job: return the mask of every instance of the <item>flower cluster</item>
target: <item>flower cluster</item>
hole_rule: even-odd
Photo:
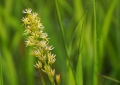
[[[25,25],[25,29],[26,28],[24,32],[24,35],[28,35],[28,37],[26,41],[25,40],[26,46],[31,46],[32,48],[30,52],[30,55],[34,56],[38,58],[38,60],[34,66],[39,69],[40,69],[47,74],[49,78],[53,85],[55,84],[54,81],[55,69],[52,69],[52,64],[56,61],[55,57],[56,55],[51,53],[51,51],[53,48],[50,44],[49,46],[49,41],[48,34],[44,32],[43,33],[44,27],[40,21],[40,18],[39,18],[37,13],[33,13],[32,11],[33,10],[29,8],[27,9],[26,9],[22,12],[26,14],[25,18],[24,16],[22,20],[24,24],[22,25]],[[59,85],[60,81],[60,75],[56,75],[56,80],[58,83]]]

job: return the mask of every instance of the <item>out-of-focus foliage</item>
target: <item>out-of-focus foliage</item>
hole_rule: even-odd
[[[26,8],[32,8],[33,12],[37,12],[39,17],[40,17],[45,29],[44,31],[48,33],[50,39],[49,43],[55,47],[53,51],[56,55],[56,61],[53,66],[56,70],[56,74],[61,73],[61,85],[79,85],[79,78],[81,83],[83,78],[83,85],[93,85],[93,76],[94,72],[93,70],[94,66],[98,67],[98,73],[96,73],[97,78],[98,82],[98,85],[119,85],[119,82],[113,80],[120,80],[120,0],[96,0],[96,22],[94,20],[94,11],[93,0],[56,0],[59,11],[61,22],[58,18],[58,14],[56,10],[56,6],[54,0],[0,0],[0,85],[43,85],[38,71],[34,66],[36,58],[29,55],[29,49],[31,48],[26,48],[25,43],[26,37],[23,35],[24,27],[21,20],[23,16],[22,11]],[[97,45],[97,49],[96,50],[98,54],[97,59],[98,63],[99,64],[95,65],[94,61],[95,56],[94,55],[94,30],[95,32],[94,25],[96,23],[96,33],[97,37],[96,41]],[[46,85],[51,85],[51,84],[47,76],[43,72],[42,74],[45,81]],[[60,22],[63,28],[62,34],[61,32]],[[106,78],[101,75],[107,76],[113,79]],[[85,21],[83,25],[84,18]],[[87,10],[87,14],[85,13]],[[86,19],[85,17],[86,14]],[[81,38],[82,35],[82,40]],[[63,32],[63,36],[62,35]]]

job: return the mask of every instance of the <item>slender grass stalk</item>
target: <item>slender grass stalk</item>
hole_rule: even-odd
[[[93,85],[98,85],[98,60],[97,47],[97,35],[96,22],[96,0],[93,0],[94,16],[94,33],[93,38],[94,36],[93,40],[94,38],[93,43],[93,50],[94,54],[92,55],[94,55],[93,62],[94,60],[93,66],[94,70],[93,68]]]
[[[77,32],[80,25],[81,21],[84,16],[86,17],[86,16],[88,9],[89,5],[88,3],[86,10],[85,11],[80,18],[78,23],[77,24],[75,28],[75,32],[74,30],[70,43],[68,48],[69,50],[70,53],[71,51],[71,47],[74,40],[74,38],[76,34],[76,32]],[[84,23],[85,19],[84,17],[83,23]],[[83,29],[83,28],[82,27],[82,29]]]
[[[118,10],[116,12],[117,20],[118,23],[116,27],[118,30],[116,30],[116,35],[117,45],[118,49],[117,47],[119,59],[120,62],[120,43],[119,45],[120,41],[120,38],[119,40],[120,36],[120,28],[119,30],[120,26],[120,23],[119,25],[120,21],[120,0],[118,0],[117,7],[116,9]]]
[[[109,37],[107,40],[106,46],[108,51],[109,61],[111,62],[111,66],[113,69],[117,69],[115,68],[119,65],[119,61],[117,57],[118,56],[116,51],[113,45],[111,40],[110,39]],[[117,62],[116,63],[116,61],[117,61]]]
[[[2,53],[3,51],[4,60],[4,62],[2,58],[3,63],[2,61],[3,72],[7,73],[5,75],[6,79],[7,78],[10,85],[18,85],[18,80],[16,71],[13,61],[12,56],[10,52],[6,46],[4,44],[3,48]],[[8,75],[9,75],[9,76],[8,77]]]
[[[101,32],[99,45],[99,49],[100,63],[100,67],[99,67],[101,71],[102,67],[101,69],[103,63],[103,59],[104,45],[106,40],[109,30],[111,23],[112,18],[114,11],[115,8],[117,3],[119,0],[112,0],[112,1],[108,10],[105,17],[102,28],[101,27]]]
[[[64,33],[62,23],[60,14],[57,2],[57,0],[55,0],[55,4],[56,8],[57,16],[60,28],[60,29],[62,36],[63,41],[66,53],[67,53],[67,59],[73,74],[74,79],[75,79],[75,75],[74,74],[76,73],[74,73],[72,65],[70,60],[69,57],[68,49],[66,44],[65,41]]]
[[[82,64],[82,54],[81,56],[82,48],[82,32],[83,28],[82,29],[81,31],[80,35],[81,33],[80,37],[79,46],[78,51],[79,49],[78,54],[78,58],[76,70],[76,81],[77,85],[83,85],[83,77]],[[83,22],[84,22],[84,21],[83,20]]]
[[[113,81],[120,84],[120,81],[116,79],[109,77],[110,76],[101,75],[101,77],[102,77],[109,80]]]
[[[2,63],[1,52],[0,53],[0,83],[1,81],[0,85],[3,85],[3,81],[2,70]]]
[[[79,54],[78,57],[79,55],[78,59],[76,71],[76,81],[77,85],[83,85],[83,77],[82,64],[82,57],[80,52]]]
[[[120,4],[120,0],[118,2],[118,22],[120,23]],[[120,45],[120,44],[118,44],[119,48],[118,46],[119,58],[119,62],[120,60],[120,47],[119,49]],[[118,28],[120,28],[120,25],[119,23]],[[120,40],[118,38],[119,42],[117,43],[120,43]],[[120,30],[119,31],[120,33]],[[120,36],[120,35],[119,34],[119,36]]]
[[[56,0],[55,1],[56,9],[58,21],[59,23],[60,29],[62,36],[62,37],[64,44],[67,55],[69,56],[68,53],[67,44],[66,46],[64,34],[62,23],[62,22],[59,10],[58,5]],[[69,60],[69,59],[68,58],[68,60]]]
[[[67,11],[70,13],[68,14],[72,14],[74,12],[72,11],[73,9],[69,3],[65,0],[59,0],[60,5]]]
[[[86,19],[87,9],[86,10],[84,17],[81,31],[80,36],[79,47],[78,51],[79,49],[78,54],[78,58],[76,72],[76,81],[77,85],[83,85],[83,75],[82,62],[82,55],[81,54],[83,45],[82,47],[83,39],[83,37],[84,31],[83,31],[85,20]],[[89,4],[87,7],[88,9]]]
[[[41,71],[40,70],[39,68],[38,71],[41,78],[42,82],[43,85],[46,85],[45,82],[44,78]]]

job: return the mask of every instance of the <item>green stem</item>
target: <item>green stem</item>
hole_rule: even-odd
[[[81,23],[83,17],[84,19],[83,20],[83,25],[84,23],[86,16],[89,6],[89,4],[88,4],[85,11],[80,18],[75,28],[75,30],[73,34],[68,48],[70,53],[71,51],[71,47],[74,40],[74,38],[79,28],[80,23]],[[83,26],[82,24],[82,28],[83,30]],[[81,30],[81,32],[82,32],[82,31]],[[84,17],[85,17],[85,18],[84,18]]]
[[[43,85],[46,85],[44,79],[41,71],[40,70],[39,68],[38,70],[39,74],[41,78],[42,82]]]
[[[94,36],[93,34],[94,38],[93,45],[94,46],[93,51],[94,49],[94,64],[93,77],[93,85],[98,85],[98,60],[97,47],[97,36],[96,23],[96,0],[93,0],[94,12]]]
[[[67,56],[66,56],[69,63],[71,69],[74,76],[74,80],[75,78],[75,74],[73,70],[73,67],[70,61],[69,56],[68,50],[67,46],[65,42],[64,33],[61,21],[61,18],[58,6],[57,1],[55,0],[56,10],[59,23],[60,29],[61,32],[64,45]]]
[[[103,78],[113,81],[120,84],[120,81],[116,79],[109,77],[110,76],[101,75]]]
[[[3,85],[3,81],[2,72],[2,63],[1,52],[0,55],[0,83],[1,81],[0,85]]]
[[[84,30],[83,30],[86,17],[87,13],[87,9],[86,11],[83,19],[82,28],[80,34],[79,46],[78,51],[78,58],[76,70],[76,81],[77,85],[83,85],[83,75],[82,62],[82,54],[81,54],[83,46],[82,44],[83,42],[83,36]],[[89,5],[88,4],[88,6],[89,6]]]
[[[52,84],[53,85],[55,85],[54,79],[55,78],[48,75],[49,78]]]

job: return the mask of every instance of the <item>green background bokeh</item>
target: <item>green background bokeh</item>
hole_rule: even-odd
[[[93,77],[94,53],[93,49],[94,43],[93,45],[94,29],[94,13],[93,0],[57,0],[60,11],[61,18],[64,34],[65,41],[67,48],[71,47],[71,50],[69,50],[69,56],[67,55],[62,37],[59,24],[57,17],[56,8],[54,0],[0,0],[0,70],[1,74],[0,75],[0,85],[42,85],[41,79],[37,70],[33,65],[37,62],[35,57],[29,55],[29,47],[26,48],[25,44],[26,36],[22,35],[25,29],[21,20],[24,15],[22,11],[27,8],[31,8],[33,12],[37,12],[39,17],[41,18],[41,22],[45,28],[44,32],[47,32],[50,39],[50,43],[54,47],[53,53],[56,54],[56,61],[53,66],[56,70],[56,74],[61,73],[61,85],[76,85],[75,82],[76,81],[75,77],[77,65],[79,49],[79,40],[80,40],[82,24],[84,19],[85,14],[86,10],[87,12],[83,29],[84,31],[82,32],[83,36],[82,43],[82,51],[80,51],[82,58],[83,85],[93,85],[92,79]],[[97,40],[98,64],[98,85],[120,85],[120,84],[113,80],[120,80],[120,0],[96,0],[96,22],[97,36]],[[45,80],[46,85],[51,85],[51,84],[47,76],[43,72],[43,76]],[[69,68],[67,57],[69,57],[69,62],[71,62],[72,72]],[[102,74],[113,78],[112,80],[103,77]],[[80,19],[80,24],[77,30],[75,34],[76,27],[79,21]],[[72,39],[75,32],[73,40]]]

